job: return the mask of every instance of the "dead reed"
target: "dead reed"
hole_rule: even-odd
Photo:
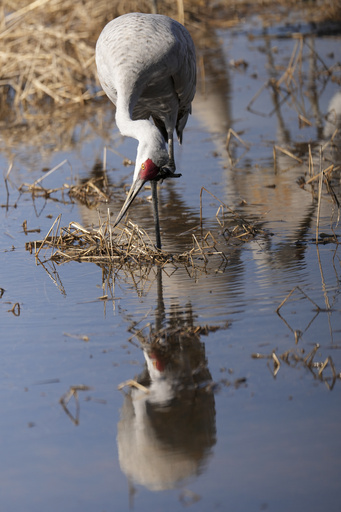
[[[105,139],[111,131],[114,109],[105,108],[107,100],[99,85],[94,58],[96,40],[104,25],[113,18],[130,11],[151,12],[154,3],[150,0],[113,0],[110,4],[103,0],[85,0],[78,2],[67,0],[4,0],[0,5],[0,145],[2,152],[12,160],[13,152],[25,145],[35,153],[39,151],[43,157],[59,149],[75,149],[81,131],[83,140],[89,124],[92,131]],[[207,21],[210,11],[205,0],[177,2],[167,1],[158,2],[158,11],[184,21],[187,26],[191,25],[194,31]]]
[[[3,121],[9,113],[13,119],[13,106],[20,106],[29,115],[41,107],[46,100],[56,106],[71,104],[81,104],[103,95],[97,80],[94,57],[94,49],[97,38],[104,25],[111,19],[124,13],[133,11],[150,12],[156,9],[159,13],[169,15],[184,23],[194,32],[208,22],[222,23],[222,19],[235,23],[253,8],[259,13],[259,1],[251,2],[231,2],[231,6],[223,2],[209,2],[202,0],[191,0],[154,2],[147,0],[112,1],[109,5],[105,0],[84,0],[80,3],[69,0],[35,0],[28,3],[26,0],[3,0],[0,9],[0,102]],[[334,20],[340,6],[339,0],[334,0],[329,8]],[[287,0],[282,5],[298,4]],[[262,7],[272,4],[262,1]],[[315,12],[321,16],[321,10],[315,8]]]
[[[282,363],[292,368],[299,366],[302,366],[309,370],[315,379],[325,383],[326,387],[331,391],[334,387],[336,382],[341,380],[341,372],[337,372],[331,355],[324,359],[317,361],[315,359],[320,347],[317,343],[307,355],[303,349],[294,348],[277,355],[275,350],[266,355],[258,353],[251,354],[251,357],[255,359],[268,359],[268,366],[273,376],[276,377],[281,367]],[[327,374],[327,369],[330,369],[330,374]]]
[[[168,263],[175,265],[183,264],[194,267],[200,263],[207,262],[210,256],[220,257],[223,261],[228,260],[223,252],[216,250],[211,237],[211,244],[208,240],[209,236],[205,236],[201,245],[193,234],[193,248],[181,254],[170,254],[157,249],[148,235],[146,231],[129,221],[123,229],[113,232],[110,222],[110,214],[108,210],[108,216],[104,221],[100,219],[98,229],[87,229],[75,222],[70,223],[68,227],[61,227],[61,214],[56,218],[44,239],[26,243],[26,249],[35,255],[37,261],[63,263],[72,261],[85,262],[93,262],[101,264],[109,264],[117,267],[132,263],[140,267],[146,263],[151,264],[164,265]],[[42,252],[49,254],[42,259]]]
[[[80,3],[69,0],[35,0],[29,3],[23,0],[5,0],[0,8],[0,106],[10,114],[11,106],[21,105],[28,114],[40,107],[46,100],[55,105],[83,104],[89,100],[98,98],[103,95],[97,79],[94,56],[95,43],[102,28],[111,19],[125,13],[134,11],[149,12],[153,11],[153,2],[146,0],[113,1],[109,4],[104,0],[84,0]],[[204,12],[206,5],[205,1],[189,2],[172,2],[168,0],[157,4],[158,11],[163,14],[168,14],[188,24],[193,17]]]
[[[297,345],[301,342],[303,334],[309,329],[318,314],[331,312],[331,308],[327,294],[325,292],[325,308],[321,308],[300,286],[295,286],[288,294],[277,308],[276,312],[281,319],[294,335],[295,343],[295,347],[289,349],[279,354],[276,348],[269,354],[254,353],[250,356],[255,359],[266,359],[268,368],[275,379],[284,364],[291,368],[303,367],[309,370],[315,379],[324,382],[328,389],[332,390],[336,382],[341,380],[341,372],[336,372],[335,364],[330,354],[326,357],[322,355],[322,351],[327,347],[323,347],[316,343],[311,351],[306,354],[306,349]],[[297,292],[303,299],[308,301],[311,305],[315,314],[303,332],[292,328],[288,322],[280,313],[281,309],[290,301]],[[340,349],[339,345],[332,343],[330,348],[335,349]],[[323,285],[324,283],[322,270],[320,267]],[[316,360],[318,355],[319,360]]]
[[[110,221],[111,213],[108,207],[106,219],[102,220],[98,212],[99,228],[84,228],[78,222],[71,222],[67,227],[61,227],[61,214],[56,218],[44,239],[26,243],[26,249],[35,254],[40,263],[51,262],[62,263],[69,261],[87,261],[118,266],[129,262],[140,266],[146,263],[164,265],[170,262],[174,265],[182,264],[196,268],[201,264],[206,265],[211,258],[218,258],[227,265],[228,257],[218,246],[234,245],[247,242],[259,234],[266,234],[259,226],[259,222],[247,220],[220,200],[206,189],[202,187],[200,195],[200,223],[196,228],[191,229],[192,247],[181,254],[170,254],[156,249],[146,231],[129,221],[123,229],[118,228],[113,232]],[[100,174],[75,185],[65,184],[56,188],[43,187],[44,180],[66,165],[70,166],[72,183],[72,168],[66,158],[32,183],[22,183],[18,188],[19,194],[30,194],[33,201],[38,197],[64,203],[76,201],[92,209],[109,202],[114,194],[114,187],[109,184],[104,168],[106,163],[95,162],[93,169],[100,170]],[[204,230],[203,219],[203,192],[216,199],[218,206],[216,217],[219,230],[217,234]],[[23,227],[26,234],[37,230],[29,230],[25,221]],[[6,188],[8,192],[7,181],[11,170],[11,166],[5,177]],[[40,251],[50,254],[41,261]]]
[[[107,186],[105,182],[105,176],[101,176],[96,178],[91,178],[80,184],[71,186],[68,193],[70,197],[75,199],[89,208],[93,208],[97,206],[100,202],[108,202],[110,198],[110,191]]]
[[[332,109],[326,116],[326,121],[330,124],[328,138],[302,145],[291,142],[289,147],[273,146],[274,174],[287,172],[295,167],[300,169],[301,174],[297,181],[300,187],[309,191],[317,205],[315,238],[316,244],[339,243],[338,238],[334,230],[339,223],[340,213],[339,189],[340,185],[340,130],[336,110]],[[299,127],[312,126],[315,121],[309,117],[305,98],[309,97],[310,77],[308,62],[314,61],[314,85],[317,91],[322,90],[330,80],[341,85],[340,64],[327,65],[323,58],[318,54],[308,38],[301,34],[293,34],[293,48],[286,67],[274,66],[275,58],[273,54],[270,60],[272,75],[259,89],[249,102],[247,109],[260,116],[270,117],[279,113],[282,107],[286,102],[296,113]],[[322,210],[322,203],[327,201],[331,204],[331,234],[320,233],[320,218]],[[233,133],[229,132],[227,140],[227,151],[231,142],[231,135],[247,148],[247,144]],[[266,94],[272,101],[262,102],[262,109],[257,108],[258,100]]]
[[[249,241],[259,234],[266,235],[257,222],[251,222],[242,217],[203,187],[200,194],[200,224],[191,232],[192,242],[192,248],[182,253],[169,253],[157,249],[146,231],[130,221],[122,228],[112,229],[110,209],[108,207],[106,219],[102,219],[98,212],[98,228],[85,228],[77,222],[72,222],[66,227],[61,227],[61,214],[56,218],[44,239],[34,241],[26,243],[26,249],[35,255],[37,261],[44,263],[50,261],[58,264],[71,261],[86,262],[93,262],[117,267],[128,264],[134,264],[141,268],[145,264],[165,265],[169,263],[173,265],[183,265],[197,269],[206,267],[210,260],[219,258],[220,262],[227,265],[228,257],[224,252],[228,247]],[[39,196],[50,198],[52,193],[57,192],[68,193],[71,198],[75,198],[90,208],[95,208],[100,203],[107,203],[111,196],[111,191],[106,182],[104,174],[98,178],[92,178],[81,184],[72,186],[66,185],[56,189],[44,189],[41,184],[44,178],[68,162],[64,161],[58,165],[32,184],[22,184],[19,189],[21,193],[28,192],[34,197]],[[218,229],[217,233],[210,231],[204,231],[203,218],[203,192],[207,193],[217,201],[219,205],[216,214]],[[41,253],[46,254],[42,259]],[[25,230],[29,232],[26,225]]]
[[[201,47],[204,51],[212,43],[207,34],[207,26],[228,27],[236,24],[252,13],[270,18],[273,2],[256,0],[228,2],[219,1],[191,0],[154,2],[150,0],[113,0],[110,4],[103,0],[84,0],[78,3],[67,0],[4,0],[0,6],[0,150],[12,160],[14,150],[25,144],[30,148],[38,149],[43,156],[52,151],[75,147],[77,140],[75,133],[81,125],[84,134],[84,126],[89,123],[95,133],[101,129],[100,137],[106,137],[112,126],[113,109],[107,109],[102,119],[93,120],[95,111],[98,117],[99,107],[107,101],[98,83],[94,57],[95,43],[102,28],[110,19],[130,11],[151,12],[156,6],[159,13],[169,15],[185,23],[192,33],[197,48],[202,78],[206,77]],[[308,7],[304,1],[305,16],[316,21],[316,16],[328,16],[333,20],[341,18],[340,0],[334,0],[320,10],[315,4]],[[298,7],[300,3],[289,0],[280,0],[283,9]],[[300,113],[301,122],[309,121]],[[291,68],[300,62],[294,59]],[[111,114],[111,119],[103,119],[109,116],[108,110]],[[102,127],[104,121],[108,126]]]

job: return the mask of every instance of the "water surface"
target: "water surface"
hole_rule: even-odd
[[[323,188],[320,212],[317,199],[318,186],[298,186],[298,178],[309,179],[309,150],[316,175],[320,168],[319,150],[341,125],[339,37],[306,35],[303,39],[276,37],[282,30],[262,33],[253,22],[229,31],[208,31],[206,41],[196,41],[204,73],[199,76],[198,91],[181,148],[176,146],[176,161],[183,178],[162,184],[160,194],[163,249],[172,252],[188,251],[192,244],[191,230],[200,225],[200,192],[202,187],[264,231],[245,244],[225,236],[235,217],[226,217],[222,227],[215,217],[220,203],[210,194],[203,192],[204,230],[211,230],[226,258],[213,257],[200,270],[171,265],[113,272],[92,263],[72,263],[42,268],[25,249],[25,241],[43,238],[60,212],[63,226],[74,220],[86,226],[98,225],[98,212],[57,193],[47,200],[16,192],[16,186],[39,179],[42,168],[68,161],[46,179],[46,186],[58,188],[74,180],[81,181],[95,175],[94,165],[107,146],[107,178],[117,190],[111,203],[98,205],[101,216],[119,211],[123,183],[130,183],[133,167],[122,165],[123,158],[135,159],[136,143],[121,138],[108,114],[99,109],[97,119],[85,122],[73,132],[73,143],[44,148],[23,144],[4,149],[0,162],[5,173],[14,158],[8,203],[4,186],[1,195],[1,321],[2,327],[0,392],[2,405],[0,446],[1,510],[12,511],[172,510],[267,510],[339,510],[340,497],[340,300],[340,255],[337,243],[316,244],[316,219],[319,214],[319,233],[339,234],[336,209],[329,192]],[[130,211],[130,218],[153,235],[152,215],[148,189]],[[340,164],[340,134],[323,151],[323,167]],[[283,75],[293,54],[298,60],[291,83],[282,80],[280,91],[265,85]],[[117,388],[131,378],[149,389],[149,395],[137,388]],[[60,400],[72,386],[77,391],[63,407]],[[244,143],[232,136],[227,152],[225,141],[231,127]],[[339,174],[330,183],[340,199]],[[277,149],[275,166],[273,146],[292,152],[300,161]],[[159,351],[149,344],[160,334]],[[41,231],[24,234],[24,220],[29,229]],[[328,364],[319,376],[319,369],[329,356]],[[276,310],[292,290],[286,303]]]

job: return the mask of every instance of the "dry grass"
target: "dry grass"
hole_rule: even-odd
[[[84,0],[80,3],[69,0],[4,0],[0,5],[0,149],[12,161],[13,151],[25,146],[38,149],[43,157],[59,149],[67,150],[75,148],[79,136],[74,134],[79,130],[82,134],[83,143],[87,124],[92,131],[105,139],[111,131],[114,109],[103,108],[99,118],[100,107],[106,105],[107,100],[99,85],[97,77],[94,54],[96,41],[101,30],[110,19],[129,11],[151,12],[151,0],[131,0],[126,2],[115,0],[109,4],[103,0]],[[178,18],[185,19],[186,24],[201,26],[195,20],[204,18],[206,1],[201,0],[194,2],[184,2],[183,12],[180,12],[177,2],[166,1],[159,3],[160,12]]]
[[[44,156],[53,150],[73,148],[76,144],[75,133],[81,125],[83,133],[85,124],[92,124],[91,129],[104,138],[109,133],[113,117],[113,109],[107,109],[110,113],[110,119],[92,119],[100,104],[107,101],[98,83],[94,55],[95,43],[102,28],[110,19],[129,11],[151,12],[154,3],[150,0],[113,0],[110,4],[103,0],[84,0],[78,3],[67,0],[4,0],[0,6],[0,146],[3,153],[13,160],[13,150],[25,145],[36,148]],[[203,0],[186,0],[179,2],[165,0],[156,4],[160,13],[169,15],[185,23],[192,33],[200,57],[201,49],[207,49],[212,43],[207,30],[211,25],[226,27],[237,24],[247,16],[254,14],[272,18],[271,1],[253,1],[211,2]],[[316,5],[307,7],[303,2],[307,18],[316,20],[316,16],[327,15],[333,20],[341,18],[340,0],[334,0],[322,9]],[[282,21],[286,10],[303,4],[286,0],[280,0]]]
[[[91,99],[95,99],[103,95],[97,79],[94,55],[95,44],[101,30],[110,19],[129,11],[151,12],[152,2],[147,0],[122,2],[118,1],[109,3],[103,0],[86,0],[79,2],[68,0],[36,0],[30,3],[18,0],[5,0],[0,9],[0,103],[3,120],[9,114],[13,120],[13,114],[10,107],[21,105],[27,116],[33,113],[47,100],[56,106],[71,104],[83,104]],[[184,21],[192,17],[203,9],[204,2],[187,3],[181,8],[174,2],[166,1],[159,5],[160,12],[169,14]]]
[[[68,146],[64,139],[73,140],[76,116],[70,115],[75,104],[84,114],[83,120],[92,117],[86,109],[90,100],[102,97],[97,81],[94,58],[94,48],[99,32],[108,20],[127,11],[136,10],[151,11],[151,2],[112,2],[109,13],[107,2],[90,0],[75,2],[68,0],[36,0],[30,3],[17,0],[5,0],[0,11],[0,108],[0,124],[13,129],[3,131],[5,137],[12,137],[13,141],[6,141],[8,147],[24,139],[25,132],[32,147],[38,145],[31,132],[34,125],[37,139],[42,138],[49,145],[49,129],[52,112],[54,118],[51,137],[56,135],[55,122],[59,124],[58,134],[64,151]],[[145,233],[138,226],[129,225],[118,235],[112,236],[109,220],[106,226],[100,225],[97,233],[74,224],[62,229],[60,233],[51,239],[46,238],[30,245],[31,250],[40,252],[42,245],[51,250],[53,261],[66,261],[70,260],[120,262],[134,259],[138,262],[147,259],[161,263],[168,261],[169,256],[158,253]],[[298,37],[287,67],[277,79],[266,83],[248,105],[251,111],[260,94],[267,89],[275,92],[281,102],[288,94],[294,99],[301,95],[303,53],[307,48],[304,38]],[[40,179],[32,184],[23,184],[18,192],[49,198],[56,192],[67,193],[70,199],[76,199],[91,208],[110,198],[110,192],[103,183],[93,178],[78,186],[64,186],[53,190],[44,188]],[[222,3],[215,10],[203,1],[178,3],[167,1],[158,4],[162,12],[184,20],[194,34],[200,31],[206,10],[210,21],[215,20],[218,12],[225,12]],[[252,222],[246,221],[221,202],[216,215],[226,239],[234,243],[251,240],[260,230]],[[187,254],[175,256],[179,262],[193,265],[197,257],[206,263],[208,257],[222,253],[216,249],[216,237],[209,233],[204,236],[201,224],[199,234],[193,234],[193,247]],[[339,212],[339,204],[329,176],[339,170],[337,165],[325,169],[321,166],[319,171],[321,178],[317,197],[320,205],[323,182],[336,208]],[[338,68],[329,69],[318,56],[320,80],[340,80]],[[249,146],[236,132],[229,130],[226,142],[228,155],[236,140],[248,152]],[[301,163],[302,159],[297,157],[294,150],[274,146],[274,164],[276,172],[277,152],[281,153]],[[242,13],[246,5],[242,2],[235,2],[235,10]],[[308,119],[299,112],[301,123],[310,123]],[[314,174],[307,184],[317,179]],[[99,232],[107,234],[99,239]],[[316,236],[318,241],[319,230],[317,225]],[[4,181],[7,188],[8,175]]]
[[[154,2],[147,0],[114,1],[109,4],[103,0],[85,0],[78,2],[67,0],[35,0],[29,3],[25,0],[5,0],[0,7],[0,108],[3,121],[9,115],[12,121],[15,114],[11,107],[20,105],[28,115],[40,108],[47,100],[57,106],[72,104],[83,104],[89,100],[103,96],[97,80],[94,57],[94,49],[97,38],[104,25],[111,19],[126,12],[137,11],[152,12]],[[206,22],[238,22],[251,9],[250,2],[212,3],[203,0],[176,2],[167,0],[157,3],[158,12],[169,15],[185,23],[195,35]],[[328,11],[334,20],[340,8],[340,1],[336,0],[329,5]],[[259,1],[252,4],[259,11]],[[262,2],[262,6],[271,4]],[[285,6],[291,2],[282,2]],[[315,7],[316,13],[321,11]]]
[[[96,171],[97,167],[100,166],[101,174],[100,176],[90,178],[75,185],[71,185],[65,183],[59,187],[51,188],[42,185],[44,180],[61,168],[67,165],[70,167],[71,173],[70,179],[72,182],[72,168],[69,162],[65,159],[53,168],[49,170],[46,169],[43,175],[32,183],[22,183],[18,188],[19,195],[26,194],[30,194],[33,200],[40,198],[50,199],[64,203],[77,201],[79,203],[85,205],[88,209],[93,209],[103,203],[108,203],[112,195],[112,191],[107,182],[106,173],[104,172],[101,164],[97,163],[93,166],[93,171]],[[7,191],[7,204],[9,200],[8,179],[12,167],[10,167],[4,179]],[[70,198],[66,201],[66,194]]]
[[[108,217],[105,221],[101,221],[98,229],[89,230],[74,221],[67,227],[60,227],[61,215],[57,217],[43,240],[26,243],[26,249],[34,253],[36,258],[41,258],[41,251],[50,251],[48,257],[43,262],[50,261],[61,263],[72,261],[101,263],[121,266],[127,263],[134,263],[138,266],[148,263],[163,265],[170,263],[175,265],[182,264],[195,266],[195,260],[207,261],[208,257],[213,255],[225,258],[224,254],[208,243],[206,238],[201,246],[194,235],[193,236],[193,246],[191,250],[181,254],[169,254],[157,249],[146,232],[130,221],[124,228],[113,233],[110,222],[110,214],[108,211]]]
[[[92,262],[111,265],[117,268],[123,265],[132,264],[141,268],[146,264],[154,264],[164,266],[169,263],[175,266],[183,265],[197,269],[205,267],[211,259],[218,260],[222,263],[227,264],[228,258],[224,252],[218,248],[218,237],[229,241],[230,246],[248,241],[259,234],[266,234],[257,225],[246,220],[206,190],[202,188],[219,202],[216,218],[219,230],[217,236],[210,231],[204,232],[202,206],[202,193],[200,199],[200,225],[191,233],[192,241],[192,247],[187,251],[178,254],[165,252],[157,249],[146,231],[130,221],[122,228],[117,228],[113,231],[110,221],[111,217],[109,207],[106,219],[101,219],[99,214],[99,225],[97,229],[84,227],[75,221],[65,227],[61,227],[61,214],[56,218],[44,239],[26,243],[26,249],[33,253],[38,261],[44,263],[48,261],[59,263],[74,261],[83,262]],[[96,206],[98,200],[107,201],[109,196],[97,187],[92,178],[82,185],[74,186],[68,189],[69,194],[81,196],[87,205],[93,200]],[[38,194],[44,193],[48,198],[53,191],[44,189],[36,182],[26,190],[31,193]]]
[[[306,355],[304,349],[297,349],[299,348],[290,349],[281,354],[277,355],[275,350],[270,353],[272,354],[265,355],[258,353],[254,353],[251,357],[255,359],[267,359],[269,368],[274,377],[276,377],[283,363],[292,368],[302,366],[308,369],[315,379],[325,383],[326,387],[331,391],[334,387],[336,382],[341,380],[341,373],[336,371],[334,362],[331,356],[316,362],[315,358],[320,348],[320,344],[316,344],[314,348]],[[327,370],[331,371],[327,375]]]
[[[92,209],[96,207],[103,202],[108,202],[110,198],[110,192],[105,181],[105,176],[101,176],[96,178],[91,178],[80,184],[72,186],[69,191],[69,197],[76,199],[80,203],[86,206],[87,208]]]
[[[326,356],[322,354],[322,350],[325,351],[327,347],[322,347],[317,342],[311,351],[307,353],[304,347],[300,348],[299,344],[302,340],[303,336],[311,326],[318,314],[329,313],[332,309],[327,294],[325,294],[325,308],[321,308],[301,287],[295,286],[288,294],[277,308],[276,312],[279,317],[294,335],[295,347],[284,351],[283,353],[278,353],[277,349],[272,350],[270,354],[253,353],[251,357],[255,359],[267,359],[267,366],[275,379],[283,365],[292,368],[303,367],[309,370],[315,379],[325,383],[329,390],[333,389],[337,381],[341,381],[341,372],[336,370],[334,361],[330,355]],[[289,323],[281,313],[282,308],[293,299],[293,295],[298,293],[300,297],[309,302],[312,307],[315,314],[306,327],[303,332],[297,329],[293,329]],[[340,349],[340,345],[332,342],[330,349]],[[320,267],[323,284],[324,285],[322,268]]]

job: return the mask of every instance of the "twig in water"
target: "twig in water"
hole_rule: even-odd
[[[305,293],[299,286],[295,286],[289,293],[281,303],[276,309],[275,312],[279,314],[280,309],[281,309],[295,291],[298,290],[314,305],[317,311],[321,311],[322,309]]]
[[[321,170],[322,164],[322,151],[320,147],[320,175],[319,180],[318,199],[317,217],[316,220],[316,245],[318,242],[319,225],[320,217],[321,199],[322,193],[323,173],[322,168]]]
[[[144,386],[136,381],[132,379],[130,379],[126,381],[120,384],[119,383],[118,389],[120,390],[127,386],[132,387],[134,387],[147,394],[151,393],[150,392],[149,389]]]
[[[36,180],[32,185],[32,187],[34,187],[40,183],[50,175],[61,167],[66,163],[68,163],[68,160],[66,159],[64,160],[49,171],[45,174]]]

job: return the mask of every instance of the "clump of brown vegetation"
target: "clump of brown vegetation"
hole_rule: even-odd
[[[193,247],[183,253],[170,253],[157,249],[146,231],[130,221],[126,222],[123,228],[112,228],[110,209],[108,208],[107,217],[103,220],[98,212],[99,228],[86,228],[75,222],[71,222],[67,227],[61,227],[61,214],[56,218],[44,239],[27,243],[26,248],[40,261],[40,251],[48,252],[47,257],[43,258],[43,262],[49,261],[59,263],[74,261],[85,261],[112,265],[116,267],[132,263],[140,267],[146,263],[151,264],[165,265],[171,263],[176,266],[180,265],[195,268],[206,265],[212,257],[220,259],[222,263],[228,263],[228,258],[223,251],[218,248],[218,239],[223,237],[224,241],[228,241],[231,246],[250,241],[259,234],[266,235],[260,226],[259,222],[252,222],[242,217],[203,187],[200,196],[200,224],[191,232]],[[56,189],[46,189],[42,187],[41,183],[23,184],[20,188],[21,193],[29,193],[33,196],[49,198],[55,192],[68,193],[71,199],[75,198],[90,208],[96,207],[101,202],[108,202],[110,195],[110,190],[103,182],[103,177],[90,179],[78,185],[67,186]],[[219,232],[215,235],[210,231],[204,232],[203,223],[203,192],[207,193],[217,201],[219,205],[216,214],[216,218]],[[66,162],[63,162],[50,171],[51,173]]]
[[[71,261],[84,261],[120,265],[133,262],[139,265],[146,263],[154,263],[163,265],[170,262],[174,264],[183,264],[195,266],[195,259],[207,261],[208,257],[214,255],[226,259],[225,255],[216,249],[213,237],[205,236],[201,245],[193,234],[193,248],[181,254],[170,254],[157,249],[146,232],[130,221],[119,232],[113,232],[110,222],[110,212],[105,222],[100,219],[99,229],[87,229],[75,222],[66,227],[60,227],[61,215],[56,218],[47,234],[43,240],[26,243],[26,249],[35,254],[38,259],[42,249],[50,251],[49,257],[44,260],[60,263]]]
[[[28,3],[26,0],[3,0],[0,9],[0,101],[1,121],[10,119],[19,114],[11,107],[21,105],[27,117],[32,116],[47,100],[55,106],[74,104],[83,104],[89,100],[98,98],[103,95],[97,79],[94,55],[95,44],[101,30],[108,21],[127,12],[137,11],[144,12],[156,11],[173,17],[186,24],[194,35],[206,22],[238,22],[241,18],[254,9],[259,13],[259,2],[232,2],[227,5],[223,2],[216,2],[185,0],[174,2],[167,0],[161,2],[146,0],[113,1],[109,4],[104,0],[84,0],[80,3],[69,0],[35,0]],[[335,0],[328,5],[328,13],[334,19],[341,16],[340,0]],[[268,7],[271,2],[261,2]],[[285,1],[283,6],[291,2]]]
[[[47,100],[57,106],[71,104],[82,104],[91,99],[96,99],[103,95],[97,79],[94,55],[95,44],[100,32],[106,23],[115,17],[130,11],[151,12],[154,3],[148,0],[123,2],[119,1],[109,3],[103,0],[85,0],[78,2],[67,0],[36,0],[29,3],[23,0],[5,0],[0,9],[0,39],[1,43],[0,62],[0,103],[2,115],[14,115],[10,107],[22,105],[28,117]],[[185,20],[185,6],[167,1],[157,6],[159,11]],[[203,2],[196,2],[195,8],[186,4],[186,18],[203,7]]]
[[[323,360],[316,361],[315,358],[321,345],[316,344],[312,350],[306,355],[304,349],[292,348],[277,356],[275,349],[269,354],[254,353],[251,357],[255,359],[268,359],[268,368],[269,368],[274,377],[276,377],[281,367],[281,362],[291,368],[299,367],[303,367],[309,370],[315,379],[325,383],[326,387],[331,391],[334,387],[336,382],[341,380],[341,372],[337,372],[335,366],[334,362],[331,356],[329,356]],[[329,375],[327,372],[328,368],[330,370]]]
[[[29,147],[39,148],[41,155],[48,154],[53,146],[54,150],[72,148],[77,144],[75,133],[78,126],[82,126],[83,133],[85,125],[90,125],[91,130],[103,138],[108,132],[108,126],[112,125],[114,109],[101,109],[101,104],[106,105],[107,100],[98,82],[95,61],[95,45],[100,32],[107,22],[116,17],[130,11],[151,12],[156,1],[146,0],[113,1],[109,4],[103,0],[83,0],[79,2],[68,0],[4,0],[0,5],[0,139],[2,151],[13,160],[12,149],[25,144]],[[202,0],[195,2],[174,2],[168,0],[158,3],[157,8],[160,13],[170,15],[187,23],[204,17],[199,13],[205,11],[206,2]]]
[[[211,43],[206,29],[212,25],[223,27],[233,26],[252,14],[271,20],[277,14],[272,1],[244,0],[210,2],[206,0],[165,0],[161,2],[156,0],[113,0],[110,4],[103,0],[83,0],[79,2],[68,0],[4,0],[0,5],[0,112],[1,150],[13,160],[13,150],[24,144],[31,148],[36,147],[43,156],[53,150],[72,148],[76,145],[75,134],[77,127],[89,124],[93,131],[103,137],[109,132],[105,127],[111,126],[114,109],[106,109],[101,112],[99,106],[108,102],[98,83],[95,62],[95,46],[99,33],[108,21],[127,12],[157,12],[171,16],[186,25],[194,38],[200,60],[200,50],[209,48]],[[296,8],[303,5],[308,18],[317,21],[316,16],[328,18],[334,21],[341,18],[340,0],[334,0],[320,10],[318,3],[310,4],[288,0],[281,0],[275,4],[281,6],[280,20],[283,20],[283,13],[291,7]],[[203,62],[199,61],[201,74],[204,75]]]

